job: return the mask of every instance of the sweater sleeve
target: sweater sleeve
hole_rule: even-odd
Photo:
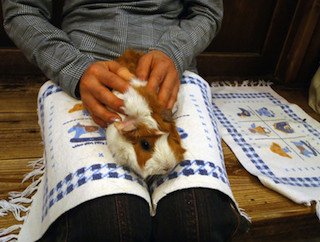
[[[171,27],[161,38],[157,44],[151,48],[163,51],[165,53],[173,59],[181,78],[183,72],[189,67],[193,59],[205,49],[210,43],[220,28],[223,16],[223,5],[222,0],[184,0],[185,10],[180,20],[179,25]]]
[[[40,68],[43,73],[49,78],[61,86],[61,88],[75,98],[75,89],[83,73],[94,61],[94,60],[82,53],[76,48],[73,45],[66,33],[52,25],[49,21],[52,14],[52,0],[2,0],[2,4],[4,19],[4,27],[7,33],[17,46],[24,53],[28,60]]]

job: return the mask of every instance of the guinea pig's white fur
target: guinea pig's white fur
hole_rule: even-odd
[[[153,155],[145,164],[143,168],[140,167],[137,161],[137,157],[133,145],[119,132],[114,123],[108,126],[106,130],[107,144],[116,162],[121,165],[128,166],[144,178],[151,175],[168,173],[177,163],[177,161],[174,153],[170,147],[167,139],[169,134],[159,130],[157,122],[151,116],[152,112],[145,98],[132,87],[130,87],[124,94],[118,92],[114,92],[119,98],[123,99],[125,104],[124,111],[127,116],[120,114],[122,120],[132,117],[140,122],[141,122],[151,129],[157,129],[161,135],[155,143]],[[147,83],[134,78],[130,83],[134,87],[144,85]]]

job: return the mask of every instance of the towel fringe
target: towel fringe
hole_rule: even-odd
[[[13,241],[11,242],[16,241],[17,241],[18,237],[18,234],[11,234],[6,236],[0,237],[0,241],[2,242]]]
[[[0,236],[7,235],[12,232],[16,230],[21,229],[22,225],[23,224],[18,224],[20,225],[14,225],[6,229],[0,229]],[[2,238],[1,239],[2,241]]]
[[[38,190],[38,186],[42,179],[42,175],[44,174],[45,170],[44,160],[42,157],[41,159],[34,161],[29,162],[28,166],[32,166],[34,170],[24,176],[22,183],[28,180],[32,179],[32,183],[22,192],[9,192],[8,200],[0,200],[0,216],[6,216],[10,211],[17,221],[24,221],[29,212],[30,206],[26,207],[27,204],[31,204],[33,200],[31,197],[34,192]],[[18,238],[18,234],[10,234],[16,230],[21,229],[22,224],[17,224],[5,229],[0,229],[0,241],[10,241],[14,240]],[[26,213],[26,215],[22,217],[22,213]]]
[[[29,210],[28,208],[24,206],[19,203],[13,203],[3,200],[1,200],[0,203],[0,207],[1,207],[0,211],[0,215],[3,216],[8,214],[8,212],[11,212],[14,216],[17,221],[23,221],[24,219],[24,215],[22,218],[21,213],[24,212],[28,212]]]
[[[244,209],[240,208],[239,209],[240,215],[244,217],[245,218],[247,218],[245,219],[251,223],[252,223],[252,218],[246,213]]]
[[[212,87],[221,87],[225,86],[240,87],[248,87],[252,86],[252,87],[256,86],[257,87],[270,86],[274,83],[272,81],[258,80],[257,81],[253,80],[244,80],[239,82],[239,81],[236,80],[232,81],[221,80],[223,81],[213,81],[211,84]]]

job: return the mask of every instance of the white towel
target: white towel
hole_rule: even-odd
[[[246,170],[258,177],[263,184],[287,197],[296,203],[303,204],[310,206],[312,201],[317,202],[318,218],[319,216],[320,186],[320,124],[308,115],[300,108],[297,105],[289,103],[283,98],[273,91],[267,83],[260,82],[257,86],[246,83],[242,86],[220,85],[216,85],[212,87],[212,99],[213,109],[219,124],[222,137],[229,146]]]
[[[106,143],[105,130],[95,124],[89,114],[79,105],[81,102],[72,98],[63,92],[60,87],[49,81],[43,85],[39,93],[38,102],[39,121],[44,145],[44,159],[36,165],[40,167],[36,171],[44,175],[28,190],[37,189],[36,193],[32,198],[32,203],[19,235],[19,241],[33,241],[40,238],[51,224],[63,213],[86,201],[100,196],[119,193],[135,194],[143,198],[149,203],[151,215],[155,215],[157,202],[169,193],[181,189],[195,187],[202,187],[216,189],[226,194],[234,201],[225,169],[220,139],[212,107],[210,87],[202,78],[192,72],[185,72],[182,80],[177,103],[174,109],[174,117],[182,140],[182,144],[187,150],[184,161],[180,162],[169,174],[155,178],[150,187],[140,178],[127,168],[117,165],[113,160]],[[15,196],[20,198],[27,197],[29,192]]]

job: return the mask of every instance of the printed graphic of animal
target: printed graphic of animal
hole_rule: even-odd
[[[287,134],[294,133],[294,131],[291,127],[288,122],[284,121],[282,122],[280,122],[274,123],[274,127],[275,129]]]
[[[85,108],[83,104],[84,103],[78,103],[74,105],[73,108],[68,111],[68,113],[74,113],[72,112],[82,111],[82,113],[84,116],[88,116],[90,115],[89,113]]]
[[[318,156],[318,154],[316,150],[311,145],[308,141],[304,141],[300,140],[301,141],[291,142],[299,149],[300,153],[301,154],[309,158],[311,158],[311,156]]]
[[[241,117],[250,117],[251,116],[250,112],[243,108],[239,108],[241,111],[241,113],[237,113],[238,116]]]
[[[271,151],[283,157],[286,157],[292,159],[292,157],[286,153],[290,152],[289,151],[287,148],[280,148],[282,147],[278,144],[274,142],[273,142],[270,148]]]
[[[91,141],[106,140],[106,136],[105,129],[95,125],[83,125],[79,123],[76,124],[78,125],[75,125],[68,130],[68,134],[69,133],[75,132],[74,137],[69,141],[72,142],[80,142]],[[90,134],[92,136],[90,137],[82,137],[82,138],[80,137],[86,134]],[[98,134],[98,136],[96,135],[94,134]]]
[[[267,129],[261,126],[255,126],[257,125],[253,123],[252,125],[251,123],[251,128],[249,128],[249,131],[252,133],[256,133],[268,136],[270,133]]]
[[[255,111],[261,116],[271,117],[275,117],[274,113],[273,111],[269,111],[266,107],[263,107]]]

